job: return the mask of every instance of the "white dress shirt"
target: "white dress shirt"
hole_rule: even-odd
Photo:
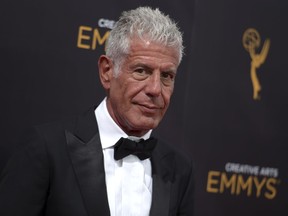
[[[113,147],[118,140],[122,137],[131,139],[136,141],[142,138],[147,139],[151,136],[151,129],[148,133],[141,137],[129,137],[114,121],[111,117],[107,109],[106,102],[106,97],[97,108],[95,112],[99,130],[101,143],[104,157],[104,164],[106,184],[109,205],[111,216],[149,216],[152,199],[152,184],[151,163],[150,158],[142,161],[136,156],[130,155],[118,161],[114,160],[114,149]]]

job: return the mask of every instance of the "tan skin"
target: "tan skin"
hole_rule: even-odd
[[[131,136],[141,136],[157,126],[162,119],[169,105],[171,96],[174,88],[174,82],[179,60],[178,54],[176,50],[165,46],[138,39],[133,39],[130,44],[130,53],[122,64],[119,75],[116,78],[113,73],[113,63],[111,59],[104,55],[101,56],[98,63],[101,83],[107,92],[107,106],[109,113],[113,119],[122,129],[127,134]]]

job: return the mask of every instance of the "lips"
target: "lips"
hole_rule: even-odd
[[[154,105],[138,104],[141,106],[145,107],[149,109],[159,109],[161,108]]]
[[[162,108],[154,105],[146,104],[137,104],[140,108],[142,112],[151,114],[155,114],[157,112]]]

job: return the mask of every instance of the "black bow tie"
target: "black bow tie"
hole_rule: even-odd
[[[118,139],[120,140],[115,144],[114,149],[114,158],[115,160],[119,160],[131,154],[135,155],[136,156],[141,160],[143,160],[151,157],[153,149],[154,149],[157,143],[157,139],[153,138],[152,137],[146,140],[142,139],[139,142],[133,141],[127,138],[122,138]]]

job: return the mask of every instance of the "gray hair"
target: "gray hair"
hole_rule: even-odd
[[[179,54],[179,65],[182,59],[184,49],[183,44],[182,34],[179,29],[176,23],[166,15],[165,15],[158,9],[152,9],[148,7],[140,7],[133,10],[123,12],[114,27],[111,31],[108,39],[106,45],[106,55],[111,58],[115,65],[115,74],[116,76],[119,72],[120,67],[124,58],[123,57],[129,53],[130,43],[129,43],[132,37],[137,36],[141,39],[145,38],[165,46],[174,48]]]

